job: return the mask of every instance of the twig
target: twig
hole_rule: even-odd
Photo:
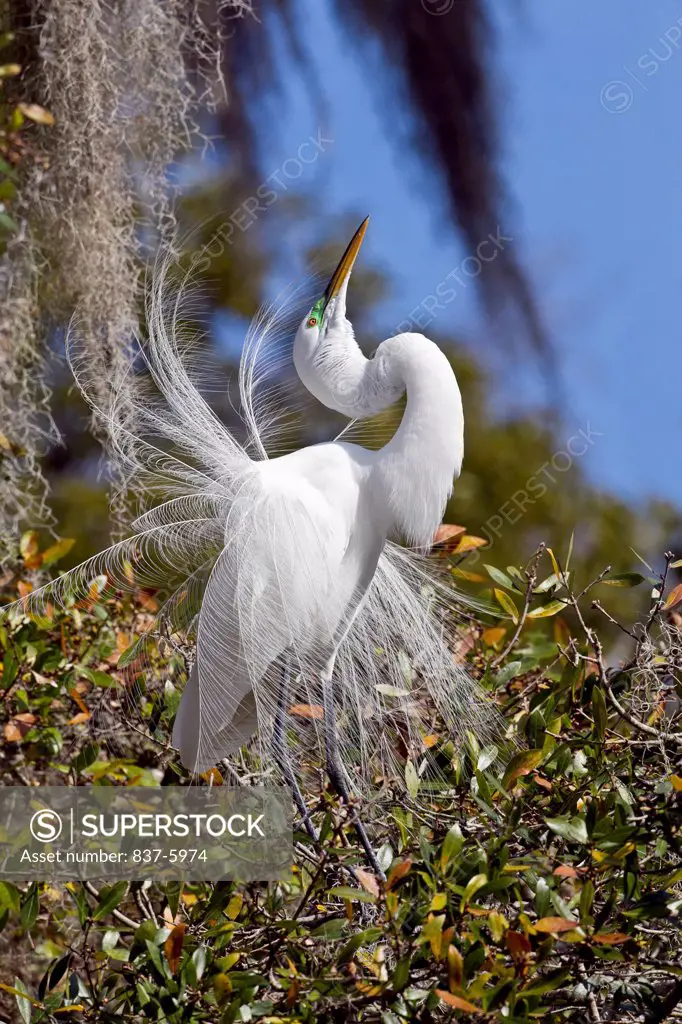
[[[529,610],[533,592],[537,579],[537,572],[539,561],[545,549],[545,545],[543,541],[532,557],[525,571],[527,583],[524,605],[513,635],[500,654],[492,660],[492,667],[497,668],[504,660],[514,647],[522,631]]]

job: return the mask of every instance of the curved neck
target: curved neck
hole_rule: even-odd
[[[387,408],[399,399],[405,391],[405,383],[380,356],[384,343],[380,345],[372,359],[367,359],[356,342],[351,323],[344,319],[335,323],[319,341],[299,331],[294,342],[293,357],[296,370],[305,388],[327,407],[351,419],[358,419],[373,416]]]
[[[407,404],[399,427],[391,441],[378,452],[376,469],[384,499],[390,509],[395,531],[417,547],[429,547],[442,517],[456,477],[460,474],[463,455],[463,413],[460,391],[453,371],[446,357],[434,343],[420,334],[402,334],[380,343],[372,359],[365,358],[355,341],[350,324],[346,321],[347,329],[330,331],[314,350],[308,352],[299,336],[294,347],[294,360],[298,374],[307,389],[328,407],[352,418],[368,417],[382,411],[407,392]]]

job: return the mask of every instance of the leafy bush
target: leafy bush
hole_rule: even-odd
[[[406,765],[409,796],[395,779],[378,780],[375,806],[363,810],[388,879],[385,884],[363,868],[348,814],[326,788],[309,795],[320,844],[297,832],[292,878],[277,884],[94,885],[0,884],[1,987],[5,1015],[27,1021],[315,1022],[362,1021],[401,1024],[413,1021],[464,1020],[521,1024],[537,1021],[666,1021],[682,1003],[680,826],[682,733],[675,721],[682,692],[681,586],[669,587],[670,556],[663,576],[608,575],[580,587],[553,554],[540,548],[526,568],[486,569],[501,618],[468,623],[460,649],[505,716],[516,751],[502,760],[497,749],[469,745],[470,771],[437,732],[423,739],[427,747],[439,746],[447,768],[443,786],[434,790],[420,780],[418,763]],[[96,578],[86,599],[37,622],[16,611],[0,627],[3,726],[2,771],[6,784],[180,785],[188,781],[167,742],[185,661],[181,647],[161,644],[144,679],[138,678],[130,643],[147,628],[156,605],[152,594],[111,594],[105,578]],[[639,626],[618,625],[601,605],[609,588],[648,584],[653,588],[649,607]],[[7,598],[28,592],[31,575],[67,550],[39,552],[35,535],[24,537],[22,573],[2,580]],[[594,613],[628,642],[622,664],[610,666]],[[454,569],[461,574],[460,533],[449,536]]]

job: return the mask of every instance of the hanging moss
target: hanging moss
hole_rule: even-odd
[[[130,376],[126,342],[138,321],[139,291],[146,253],[172,229],[174,186],[168,167],[178,154],[189,149],[201,134],[200,115],[221,94],[217,57],[222,40],[218,27],[221,10],[241,14],[248,6],[239,0],[208,4],[171,0],[27,0],[4,5],[0,0],[0,32],[13,31],[12,55],[23,71],[10,85],[13,91],[49,113],[26,132],[36,159],[22,161],[13,215],[17,228],[0,262],[0,428],[9,441],[2,452],[0,479],[0,544],[15,535],[18,525],[49,522],[45,481],[40,472],[40,458],[46,443],[56,441],[56,430],[49,414],[49,339],[77,311],[80,346],[94,390],[93,430],[107,449],[107,421],[114,399],[123,403]],[[113,484],[114,519],[125,520],[125,481],[119,473]]]

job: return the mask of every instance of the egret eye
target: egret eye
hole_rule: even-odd
[[[308,327],[312,327],[316,326],[318,320],[314,317],[310,317],[308,321]]]

